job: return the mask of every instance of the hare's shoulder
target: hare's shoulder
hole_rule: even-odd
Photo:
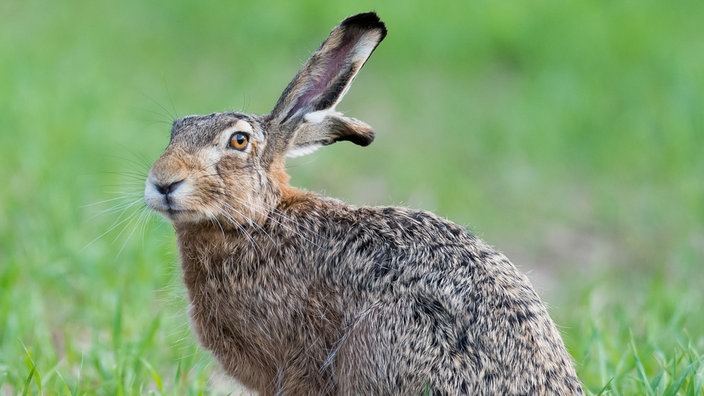
[[[367,227],[392,230],[403,238],[420,239],[418,238],[428,239],[428,242],[443,243],[462,243],[473,242],[478,239],[464,227],[428,211],[401,207],[386,206],[382,207],[361,207],[356,210],[360,223]]]
[[[468,262],[507,261],[503,255],[475,236],[464,227],[428,211],[392,206],[365,206],[357,207],[332,198],[317,197],[318,199],[301,202],[285,209],[299,226],[300,235],[308,235],[319,241],[319,244],[326,247],[326,254],[340,254],[343,250],[346,257],[362,256],[377,261],[381,260],[405,261],[409,264],[415,261],[425,261],[424,265],[444,267],[458,261]]]
[[[314,230],[318,237],[328,241],[351,242],[357,240],[368,241],[367,247],[371,249],[396,248],[406,250],[415,247],[424,249],[443,246],[452,246],[484,256],[498,253],[462,226],[428,211],[394,206],[354,206],[333,198],[323,197],[308,193],[305,199],[289,202],[279,207],[279,212],[299,226],[302,236]]]

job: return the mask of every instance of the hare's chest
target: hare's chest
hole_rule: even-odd
[[[267,268],[260,268],[256,271],[247,269],[247,263],[236,263],[225,260],[218,263],[212,262],[188,265],[184,265],[184,278],[189,294],[191,323],[201,343],[216,354],[221,349],[241,351],[244,356],[254,350],[265,348],[275,348],[279,340],[277,335],[291,327],[292,316],[301,309],[295,306],[296,299],[292,298],[290,290],[278,277],[267,273]],[[263,332],[262,329],[267,329],[272,332]]]
[[[227,279],[209,274],[189,274],[187,271],[184,275],[189,296],[189,314],[193,328],[204,346],[210,349],[214,348],[217,340],[224,337],[231,338],[236,335],[233,328],[233,324],[242,322],[242,312],[240,308],[242,301],[230,289]]]

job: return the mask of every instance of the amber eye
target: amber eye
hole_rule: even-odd
[[[229,146],[234,149],[241,151],[243,151],[247,148],[249,141],[249,135],[245,133],[241,132],[235,132],[230,136]]]

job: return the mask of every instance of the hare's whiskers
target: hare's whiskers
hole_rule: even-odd
[[[141,203],[142,198],[116,205],[111,208],[106,209],[97,213],[94,217],[101,214],[114,213],[119,212],[119,214],[108,228],[102,233],[88,243],[84,248],[87,248],[91,246],[96,242],[104,237],[122,225],[122,228],[114,239],[116,240],[125,233],[125,231],[130,224],[133,224],[133,220],[138,216],[138,212],[130,211],[130,209]],[[111,202],[114,200],[110,199],[102,202]]]
[[[257,244],[255,239],[250,234],[243,225],[242,225],[229,213],[220,207],[216,207],[217,212],[239,230],[249,241],[254,248],[255,248],[261,255],[262,251]]]

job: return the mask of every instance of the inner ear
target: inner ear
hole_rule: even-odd
[[[347,92],[352,81],[377,46],[386,35],[386,28],[375,13],[364,13],[347,18],[334,28],[328,37],[306,63],[283,92],[271,114],[271,120],[289,130],[293,130],[306,114],[323,110],[332,110]]]
[[[323,76],[312,80],[310,85],[306,87],[304,94],[298,97],[283,121],[291,120],[297,112],[305,113],[314,112],[327,109],[333,109],[349,88],[353,79],[357,72],[354,65],[344,65],[341,58],[329,60]],[[336,56],[342,56],[341,53]],[[305,108],[306,111],[300,111]]]

